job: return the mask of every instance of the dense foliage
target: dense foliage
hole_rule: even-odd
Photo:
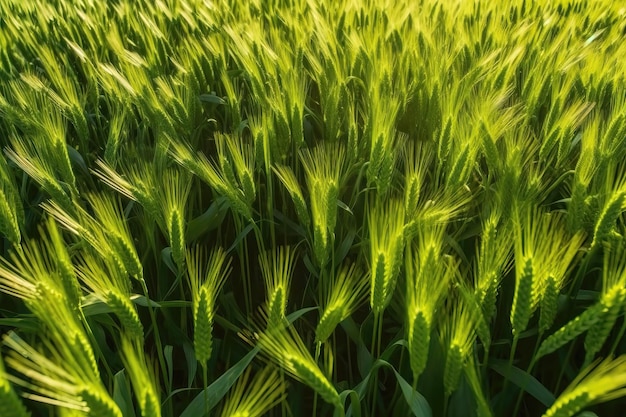
[[[7,0],[0,2],[0,292],[0,416],[120,417],[271,416],[575,416],[584,409],[615,416],[623,411],[626,382],[626,232],[624,213],[626,206],[626,9],[609,0],[506,1],[158,0]]]

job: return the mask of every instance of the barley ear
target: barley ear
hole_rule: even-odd
[[[207,290],[205,288],[201,288],[197,302],[194,309],[194,336],[193,340],[194,344],[194,350],[196,358],[201,364],[206,365],[210,358],[212,353],[212,325],[213,315],[210,297]]]
[[[591,405],[620,398],[626,395],[626,354],[614,359],[608,358],[601,362],[597,361],[583,369],[573,381],[556,400],[548,410],[543,415],[543,417],[570,417],[576,415],[585,408]]]
[[[174,261],[179,268],[182,268],[185,258],[185,240],[184,231],[185,229],[184,220],[181,214],[177,209],[173,209],[169,214],[167,226],[172,253],[172,257]]]
[[[94,386],[86,385],[80,390],[79,394],[89,409],[89,416],[108,417],[124,417],[117,405],[106,392],[104,392],[99,388]]]
[[[325,341],[330,337],[334,330],[337,325],[342,321],[343,311],[342,306],[338,305],[334,305],[329,308],[325,310],[316,328],[316,341],[321,342]]]
[[[14,245],[18,245],[21,239],[21,235],[19,225],[14,211],[10,205],[7,197],[2,189],[0,183],[0,235],[6,236],[9,241]]]
[[[583,333],[598,323],[601,317],[604,307],[601,303],[597,303],[587,309],[581,314],[569,322],[543,341],[536,354],[535,358],[538,359],[557,350]]]
[[[125,331],[130,335],[137,340],[143,340],[144,336],[143,327],[136,310],[129,298],[115,291],[109,291],[106,296],[107,303],[119,319]]]
[[[249,382],[250,368],[247,369],[232,390],[227,399],[221,413],[221,417],[260,417],[267,414],[270,410],[286,398],[286,384],[283,377],[279,374],[275,368],[268,366],[258,373],[251,382]]]
[[[330,337],[337,325],[347,318],[364,300],[365,302],[368,280],[366,275],[361,273],[354,263],[348,267],[342,267],[336,276],[332,277],[331,288],[329,288],[319,322],[316,328],[316,342],[324,342]]]
[[[289,360],[294,371],[305,384],[312,388],[328,403],[333,405],[339,409],[341,406],[341,400],[336,390],[315,364],[299,356],[294,356],[287,360]]]
[[[510,319],[511,320],[513,335],[517,337],[525,330],[532,314],[533,286],[533,276],[534,276],[532,259],[527,258],[523,264],[523,270],[518,273]]]
[[[552,326],[557,313],[557,308],[559,292],[559,289],[553,276],[551,275],[547,277],[543,291],[543,297],[541,298],[540,305],[539,332],[543,334],[546,331]]]
[[[414,379],[415,382],[419,376],[425,369],[428,357],[430,342],[430,335],[431,333],[430,324],[425,315],[422,311],[418,311],[414,316],[410,318],[408,333],[408,344],[410,364]]]
[[[301,224],[306,228],[308,228],[310,224],[310,218],[307,205],[302,193],[302,191],[298,180],[290,167],[286,166],[277,166],[272,168],[276,175],[283,184],[291,197],[294,204],[297,217]]]
[[[122,359],[127,372],[130,377],[134,392],[138,402],[142,417],[161,417],[161,410],[158,391],[158,379],[145,355],[144,350],[143,340],[140,340],[123,337],[121,343]]]
[[[259,255],[262,276],[265,284],[267,300],[268,326],[281,323],[284,319],[289,295],[289,291],[296,261],[296,252],[290,246],[285,247],[280,247],[272,251],[269,251]]]
[[[371,281],[372,281],[370,297],[370,306],[374,312],[379,313],[384,310],[386,297],[385,284],[385,273],[386,269],[385,262],[385,256],[383,253],[379,253],[373,264]]]
[[[610,232],[614,227],[617,219],[621,213],[626,197],[626,193],[622,192],[618,192],[612,196],[610,200],[606,204],[596,222],[594,230],[593,240],[591,246],[592,248],[598,245],[607,238]]]
[[[464,366],[464,357],[461,351],[461,347],[457,344],[453,344],[448,347],[446,357],[443,376],[444,386],[444,392],[446,396],[450,396],[455,391],[458,386],[459,382]]]
[[[267,357],[277,364],[294,378],[307,385],[314,390],[327,402],[333,405],[338,409],[342,408],[340,398],[335,388],[322,372],[304,344],[301,338],[293,327],[289,326],[280,326],[272,328],[267,328],[258,335],[258,346]]]
[[[56,262],[64,290],[68,299],[69,304],[74,310],[78,310],[80,305],[81,291],[80,287],[71,259],[66,246],[56,224],[51,217],[47,224],[51,243],[50,247],[54,252],[56,256]]]
[[[274,326],[278,326],[282,324],[285,318],[285,308],[287,304],[287,297],[285,293],[286,288],[279,286],[274,288],[272,292],[268,294],[267,309],[268,318],[267,319],[267,324],[268,328],[273,328]]]
[[[604,344],[617,320],[620,313],[623,309],[626,298],[626,289],[616,287],[603,294],[600,304],[603,306],[602,311],[599,316],[597,324],[589,328],[584,340],[585,354],[585,365],[590,364],[595,356],[600,350]]]

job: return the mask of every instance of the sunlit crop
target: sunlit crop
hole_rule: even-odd
[[[559,416],[623,414],[626,369],[626,7],[609,0],[502,1],[372,0],[3,0],[0,9],[0,416],[124,417],[289,416]]]

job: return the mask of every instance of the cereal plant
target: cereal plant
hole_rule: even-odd
[[[610,0],[446,0],[248,0],[0,0],[0,416],[80,417],[327,416],[505,417],[623,415],[626,387],[626,7]]]

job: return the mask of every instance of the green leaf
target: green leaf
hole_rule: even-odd
[[[550,407],[554,402],[556,398],[547,388],[531,375],[515,366],[509,367],[508,361],[495,359],[490,361],[489,367],[504,377],[508,379],[513,383],[527,392],[547,407]]]
[[[239,244],[247,235],[249,232],[253,230],[256,225],[254,223],[250,223],[242,230],[236,238],[233,243],[228,249],[226,252],[229,253],[235,249]]]
[[[125,373],[125,369],[123,369],[116,373],[114,377],[113,399],[118,406],[124,417],[135,417],[135,412],[133,406],[130,390],[126,377]]]
[[[81,154],[74,148],[68,145],[67,147],[68,155],[72,163],[73,163],[79,167],[87,176],[91,174]]]
[[[195,353],[192,344],[184,340],[183,345],[183,349],[187,365],[187,375],[188,379],[187,384],[189,388],[191,388],[198,368],[198,363],[195,357]]]
[[[259,348],[255,348],[216,380],[209,386],[198,394],[185,409],[179,417],[194,417],[203,416],[206,410],[210,410],[215,407],[222,398],[223,398],[259,351]]]
[[[387,363],[388,366],[394,371],[404,397],[412,412],[417,417],[432,417],[432,411],[426,399],[405,380],[396,370],[391,364]]]
[[[111,313],[112,311],[110,307],[105,303],[100,300],[93,294],[89,294],[83,298],[81,305],[82,310],[85,317],[87,317],[95,315]]]
[[[220,105],[225,105],[226,101],[220,97],[212,93],[210,94],[201,94],[199,97],[200,101],[213,104]]]
[[[349,412],[356,417],[361,417],[361,411],[359,394],[354,390],[344,390],[340,395],[341,404],[343,404],[345,410],[345,401],[348,396],[350,397],[350,401]]]
[[[227,202],[226,198],[222,197],[215,200],[204,213],[188,222],[185,230],[187,243],[190,243],[196,240],[205,233],[215,229],[220,226],[227,212]]]
[[[238,362],[204,390],[199,393],[184,410],[180,417],[194,417],[203,416],[206,410],[212,410],[226,394],[259,351],[259,348],[255,348],[247,354]],[[287,316],[288,321],[291,323],[308,312],[319,309],[317,307],[302,308]]]
[[[145,296],[137,294],[134,294],[130,296],[131,301],[136,304],[145,307],[152,306],[150,307],[159,308],[163,306],[160,304],[146,298]]]
[[[178,273],[177,269],[173,261],[172,255],[172,251],[170,247],[165,247],[161,252],[161,257],[163,261],[170,271],[176,274]]]
[[[167,389],[168,393],[172,391],[172,385],[174,369],[173,364],[173,346],[168,345],[164,347],[164,355],[167,367],[168,374]]]
[[[352,393],[356,394],[359,400],[363,400],[367,391],[367,388],[370,377],[381,367],[389,367],[395,374],[405,399],[415,417],[432,417],[432,412],[430,406],[425,398],[420,393],[413,389],[409,383],[402,377],[390,363],[382,359],[378,359],[373,364],[367,376],[352,390],[348,390],[344,391],[339,395],[343,402],[348,394],[351,396],[351,404],[346,413],[346,417],[351,417],[353,414],[353,405],[358,404]],[[360,403],[357,407],[360,415]]]

